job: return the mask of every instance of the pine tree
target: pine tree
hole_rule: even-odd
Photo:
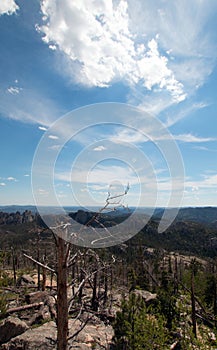
[[[167,340],[168,342],[168,333],[165,327],[164,328],[165,322],[161,315],[154,315],[148,312],[144,301],[141,297],[137,296],[132,292],[129,297],[129,300],[123,299],[122,304],[121,311],[117,313],[116,320],[114,324],[114,329],[115,333],[114,340],[116,350],[134,350],[167,349],[168,347]]]

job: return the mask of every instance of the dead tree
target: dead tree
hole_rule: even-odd
[[[77,259],[83,255],[79,250],[73,257],[70,257],[71,249],[71,244],[63,239],[67,237],[68,223],[56,225],[50,229],[52,229],[57,251],[57,264],[56,271],[24,253],[25,256],[37,264],[39,272],[41,267],[49,270],[53,273],[56,272],[57,276],[57,350],[67,350],[68,338],[68,314],[76,298],[79,296],[81,306],[79,314],[80,314],[83,306],[82,301],[82,293],[85,283],[92,281],[92,287],[93,289],[91,305],[92,303],[92,309],[96,311],[98,310],[98,303],[97,288],[98,274],[106,268],[104,264],[99,265],[99,259],[97,254],[90,250],[84,254],[92,254],[95,258],[95,269],[92,271],[85,271],[85,269],[80,268],[80,282],[76,292],[73,284],[76,281],[72,281],[73,295],[68,303],[67,291],[68,293],[68,269],[73,266],[79,261]],[[111,195],[109,190],[104,207],[99,210],[84,226],[91,226],[94,222],[99,224],[99,218],[102,212],[113,207],[123,206],[122,201],[123,197],[128,194],[129,188],[129,183],[124,192],[120,194]],[[107,298],[107,289],[108,283],[105,279],[105,285],[104,304]],[[82,325],[80,330],[82,330],[88,321],[86,321]],[[107,229],[102,223],[100,226],[107,230]],[[74,334],[70,339],[74,338]],[[40,258],[39,253],[37,258]]]
[[[57,350],[67,350],[68,326],[68,309],[67,288],[68,283],[67,272],[67,263],[69,251],[69,243],[66,243],[62,237],[58,236],[57,239]]]

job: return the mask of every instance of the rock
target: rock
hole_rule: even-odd
[[[2,345],[1,350],[24,350],[22,349],[29,350],[54,350],[56,347],[56,327],[55,323],[52,321],[33,329],[29,329],[24,333],[12,339],[7,343]]]
[[[39,302],[45,302],[45,300],[46,300],[48,296],[48,292],[44,291],[35,291],[37,292],[30,293],[25,296],[25,299],[28,304],[31,304]]]
[[[138,296],[142,297],[142,298],[146,303],[150,303],[148,302],[155,300],[157,298],[157,294],[156,293],[152,293],[148,291],[144,290],[138,290],[136,289],[132,292]]]
[[[0,344],[8,342],[11,338],[15,337],[25,332],[29,328],[25,322],[16,317],[13,317],[9,316],[8,318],[4,320],[4,321],[0,326]]]
[[[30,304],[42,302],[49,307],[49,311],[51,315],[51,318],[56,318],[56,310],[55,308],[56,302],[55,298],[46,291],[38,291],[36,292],[30,293],[26,295],[25,299],[28,304]]]
[[[27,322],[29,326],[30,326],[34,324],[39,324],[43,321],[50,321],[51,319],[51,315],[49,309],[50,308],[46,305],[42,305],[42,306],[38,312],[33,314],[29,320]]]
[[[33,329],[29,329],[24,333],[11,339],[8,343],[6,343],[1,346],[1,350],[52,350],[56,349],[56,335],[57,337],[56,325],[52,320],[43,325]],[[87,324],[73,339],[69,340],[69,348],[72,349],[83,350],[94,349],[98,350],[108,348],[109,344],[111,344],[113,335],[114,335],[113,329],[110,325],[106,325],[99,321],[97,325]],[[76,333],[76,331],[80,329],[81,325],[81,321],[77,319],[75,320],[69,319],[69,337]]]
[[[73,342],[70,342],[71,349],[78,349],[82,350],[94,348],[95,349],[103,349],[108,348],[108,343],[109,345],[112,341],[112,340],[114,333],[112,326],[108,325],[105,325],[102,321],[101,323],[100,319],[97,325],[90,324],[88,323],[82,331],[74,338]],[[71,336],[78,329],[79,329],[81,324],[79,320],[74,321],[70,319],[69,324],[69,336]]]
[[[17,284],[19,286],[24,286],[29,284],[31,285],[35,285],[35,281],[34,280],[30,275],[25,274],[23,275],[18,279]]]
[[[82,210],[78,210],[76,214],[74,215],[74,219],[79,223],[84,225],[87,224],[88,221],[92,218],[93,214],[89,212]]]

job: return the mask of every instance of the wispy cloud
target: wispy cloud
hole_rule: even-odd
[[[110,136],[109,135],[109,140],[115,143],[121,143],[123,142],[136,144],[138,143],[142,143],[148,141],[148,138],[141,132],[134,130],[128,129],[130,128],[127,128],[123,129],[118,129],[115,133]]]
[[[186,134],[174,135],[173,136],[175,140],[184,142],[189,143],[198,143],[207,142],[216,141],[216,138],[204,137],[200,137],[193,135],[189,133],[190,134]]]
[[[59,108],[54,101],[46,97],[41,91],[36,91],[31,85],[27,85],[22,88],[22,93],[17,93],[13,94],[6,91],[1,97],[1,101],[0,112],[2,116],[17,120],[24,122],[38,124],[44,127],[49,127],[63,112]]]
[[[192,102],[185,105],[183,105],[181,109],[173,111],[168,112],[168,114],[166,115],[165,127],[170,127],[178,122],[183,119],[199,110],[207,107],[208,105],[208,104],[203,102],[195,103],[197,102],[193,103]]]
[[[0,186],[5,186],[7,185],[3,182],[0,182]]]
[[[59,139],[59,137],[55,135],[49,135],[48,138],[54,140],[55,140]]]
[[[107,186],[116,181],[120,181],[122,183],[130,182],[130,184],[138,184],[139,182],[138,177],[134,173],[131,168],[127,167],[117,166],[102,166],[102,165],[95,168],[90,171],[83,169],[73,169],[73,173],[67,172],[57,173],[55,179],[68,182],[73,182],[84,184],[89,184],[100,186]]]
[[[48,196],[49,195],[49,191],[45,190],[47,189],[39,188],[37,191],[39,195],[44,196]]]
[[[155,142],[161,140],[173,139],[177,141],[188,143],[199,143],[215,141],[217,140],[216,138],[196,136],[190,133],[176,135],[171,133],[170,135],[162,133],[162,135],[155,135],[155,130],[149,131],[151,130],[147,130],[147,136],[145,135],[141,132],[135,130],[131,130],[128,128],[124,129],[118,129],[115,133],[108,137],[110,141],[114,142],[115,143],[124,143],[124,142],[132,144],[139,144],[150,141]]]
[[[49,146],[49,150],[56,151],[63,149],[62,148],[62,146],[60,145],[51,145],[53,146]]]
[[[0,5],[0,15],[7,14],[7,15],[11,15],[17,11],[18,9],[19,11],[19,7],[14,0],[1,0]]]
[[[211,147],[199,146],[194,146],[193,148],[200,151],[213,152],[215,152],[216,154],[217,150],[217,149],[209,148]]]
[[[198,180],[189,180],[185,182],[185,185],[186,189],[192,189],[190,190],[197,188],[197,190],[204,189],[204,188],[213,190],[215,187],[217,190],[217,174],[208,174],[210,175],[205,174],[200,176],[202,178]]]

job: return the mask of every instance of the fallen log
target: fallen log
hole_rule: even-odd
[[[27,305],[25,305],[17,307],[11,308],[7,310],[6,309],[6,314],[14,313],[15,312],[22,311],[27,309],[36,308],[41,306],[45,303],[41,302],[38,302],[40,303],[35,303]]]

